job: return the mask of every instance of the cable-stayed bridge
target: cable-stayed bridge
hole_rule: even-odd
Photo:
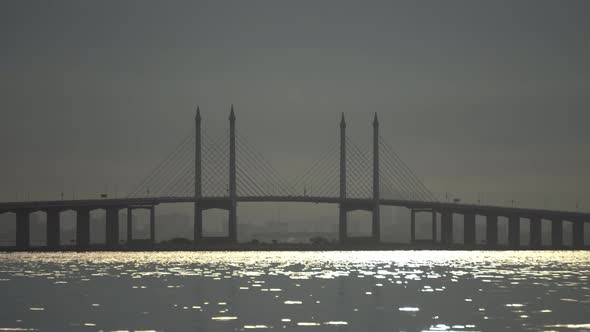
[[[339,239],[341,243],[379,243],[381,236],[380,206],[396,206],[409,208],[411,217],[411,241],[415,241],[415,214],[424,212],[432,214],[432,241],[437,243],[440,226],[440,242],[445,245],[453,244],[453,214],[462,214],[464,222],[464,246],[475,247],[476,230],[475,221],[477,215],[486,216],[486,245],[493,248],[498,246],[498,217],[508,217],[508,242],[510,248],[520,248],[520,219],[527,219],[529,223],[531,248],[541,248],[542,219],[551,221],[551,241],[553,248],[563,248],[563,222],[571,222],[573,226],[572,247],[579,249],[584,247],[584,224],[590,221],[589,213],[440,202],[379,134],[379,122],[376,113],[373,120],[372,148],[366,149],[352,141],[347,135],[344,113],[341,118],[339,142],[331,147],[294,181],[287,181],[236,128],[236,117],[232,106],[229,118],[229,131],[217,137],[210,137],[203,131],[200,111],[197,109],[194,128],[178,145],[126,198],[114,199],[40,201],[0,203],[0,213],[16,213],[16,246],[20,251],[29,248],[30,238],[29,214],[41,210],[47,215],[47,247],[60,248],[60,213],[69,210],[77,212],[76,244],[80,249],[88,248],[90,243],[90,211],[100,209],[106,210],[106,245],[113,248],[119,246],[119,210],[127,209],[127,242],[133,241],[132,210],[147,208],[150,212],[150,240],[155,241],[155,206],[167,203],[194,203],[194,241],[196,245],[214,242],[236,243],[238,227],[237,216],[238,202],[301,202],[339,204]],[[222,209],[228,211],[228,234],[224,237],[211,238],[203,236],[203,210]],[[355,209],[371,212],[371,237],[349,237],[347,214]]]

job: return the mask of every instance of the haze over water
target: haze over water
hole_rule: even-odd
[[[115,252],[91,253],[8,253],[0,255],[0,292],[4,299],[0,313],[0,330],[19,331],[124,331],[142,330],[161,331],[230,331],[265,330],[298,331],[433,331],[444,330],[469,331],[530,330],[590,330],[590,290],[588,281],[590,257],[589,252],[517,252],[374,251],[370,252],[160,252],[129,253]]]

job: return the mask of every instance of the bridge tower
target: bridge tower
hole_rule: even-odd
[[[229,166],[229,198],[230,202],[229,211],[229,224],[228,231],[229,240],[233,243],[237,243],[237,199],[236,176],[236,155],[235,132],[235,118],[234,109],[232,103],[229,119],[230,123]]]
[[[347,236],[347,211],[344,202],[346,199],[346,124],[345,120],[344,113],[342,113],[340,124],[340,160],[339,173],[340,177],[339,196],[340,201],[339,206],[339,239],[340,243],[345,243]]]
[[[340,125],[340,159],[339,174],[340,178],[339,193],[339,241],[342,243],[349,242],[353,242],[353,238],[348,238],[347,227],[347,212],[358,210],[363,210],[371,212],[372,218],[372,232],[370,238],[357,238],[363,242],[380,242],[380,194],[379,185],[380,181],[379,174],[379,124],[377,114],[375,113],[373,124],[373,158],[372,177],[373,181],[372,188],[372,197],[367,201],[352,200],[347,198],[346,145],[346,124],[344,114],[342,114]]]
[[[194,240],[195,244],[199,243],[202,237],[203,211],[201,204],[202,192],[202,172],[201,168],[202,164],[201,155],[201,117],[198,105],[195,118],[195,163],[194,176],[195,174],[194,193]]]
[[[377,114],[376,112],[374,116],[373,127],[373,184],[372,217],[372,237],[375,242],[380,242],[380,193],[379,186],[380,182],[379,161],[379,124]]]
[[[199,108],[197,106],[197,113],[195,119],[195,167],[194,172],[195,176],[194,199],[194,243],[199,244],[205,241],[237,243],[237,197],[236,174],[236,153],[235,130],[235,114],[232,104],[229,119],[230,126],[229,143],[229,188],[228,197],[213,200],[209,199],[204,199],[202,195],[202,156],[201,117]],[[228,236],[219,238],[203,237],[203,211],[216,208],[228,210]]]

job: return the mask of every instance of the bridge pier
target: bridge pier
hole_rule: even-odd
[[[30,248],[30,224],[29,215],[30,211],[26,210],[18,210],[16,213],[16,243],[17,249],[23,250]]]
[[[60,210],[46,210],[46,243],[47,247],[54,249],[59,248],[60,244]]]
[[[352,243],[356,244],[379,243],[379,238],[378,231],[376,232],[374,226],[372,230],[371,236],[367,237],[349,237],[347,231],[347,213],[353,211],[359,211],[359,210],[371,212],[372,214],[374,207],[374,203],[372,200],[362,201],[347,200],[343,200],[339,202],[339,237],[340,243]],[[372,221],[372,227],[374,224]]]
[[[150,236],[150,240],[153,245],[155,242],[155,205],[151,205],[147,206],[131,206],[127,207],[127,245],[133,241],[133,210],[140,209],[145,209],[149,210],[150,216],[149,222]],[[118,225],[117,228],[118,230]]]
[[[415,225],[416,221],[415,218],[416,212],[414,209],[410,209],[411,218],[410,225],[410,241],[413,245],[416,241],[416,236]]]
[[[509,216],[508,225],[509,230],[508,235],[508,237],[509,247],[513,249],[518,249],[520,246],[520,217],[517,215],[511,215]]]
[[[437,226],[437,213],[433,208],[432,212],[432,216],[431,233],[431,238],[433,243],[437,243],[437,231],[438,233]]]
[[[133,217],[132,208],[128,206],[127,211],[127,244],[131,243],[133,239]]]
[[[374,205],[372,211],[372,231],[371,236],[373,240],[373,242],[378,243],[380,242],[380,206],[378,202],[373,204]]]
[[[200,205],[201,204],[197,202],[196,204],[195,202],[194,215],[194,242],[197,246],[202,240],[203,236],[203,211]]]
[[[471,212],[464,214],[464,245],[470,247],[474,247],[475,245],[476,234],[475,229],[475,213]]]
[[[339,241],[340,243],[344,243],[346,242],[348,237],[347,220],[347,212],[345,208],[343,202],[339,203]]]
[[[530,248],[533,249],[537,249],[541,248],[542,244],[541,220],[539,217],[535,216],[530,218]]]
[[[237,243],[236,229],[235,227],[232,234],[232,223],[231,219],[236,218],[235,211],[232,213],[232,202],[226,198],[219,198],[218,200],[210,201],[206,201],[200,200],[195,209],[194,240],[195,245],[203,244],[207,243],[211,244],[230,243],[232,244]],[[210,209],[219,209],[228,211],[228,235],[222,237],[214,236],[212,237],[203,235],[203,212]],[[150,225],[152,242],[153,240],[155,243],[155,214],[151,212],[150,217],[151,224]]]
[[[106,210],[106,245],[111,248],[118,246],[119,242],[119,212],[117,207],[108,207]]]
[[[237,243],[237,205],[235,200],[231,201],[231,206],[228,212],[228,239],[230,243]]]
[[[493,214],[488,214],[486,217],[486,243],[488,247],[497,247],[498,243],[498,216]]]
[[[584,222],[580,220],[575,220],[573,221],[572,238],[572,245],[573,249],[583,249],[584,247]]]
[[[552,247],[557,249],[563,247],[563,223],[561,219],[555,218],[551,220],[551,235]]]
[[[453,228],[452,211],[448,210],[443,210],[441,213],[441,243],[444,245],[451,245],[453,242]]]
[[[77,215],[76,226],[76,243],[79,248],[83,249],[87,249],[90,245],[90,209],[80,209],[76,211]]]
[[[156,242],[155,229],[155,206],[151,206],[150,209],[150,240],[152,244],[155,244]]]

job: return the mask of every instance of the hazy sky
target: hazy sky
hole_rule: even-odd
[[[584,210],[590,210],[590,38],[590,1],[407,1],[403,2],[293,1],[213,1],[209,2],[95,1],[18,1],[0,2],[0,150],[0,201],[14,200],[17,192],[30,194],[33,199],[59,198],[59,192],[75,190],[80,197],[95,197],[107,186],[121,195],[131,190],[191,128],[196,104],[201,106],[205,130],[212,137],[224,132],[230,104],[235,104],[239,130],[288,178],[302,170],[292,166],[310,162],[337,141],[339,113],[345,111],[349,124],[349,135],[359,143],[370,145],[372,112],[379,112],[382,133],[430,188],[439,195],[448,191],[469,201],[479,193],[489,201],[506,202],[511,196],[530,205],[572,209],[577,198]]]

